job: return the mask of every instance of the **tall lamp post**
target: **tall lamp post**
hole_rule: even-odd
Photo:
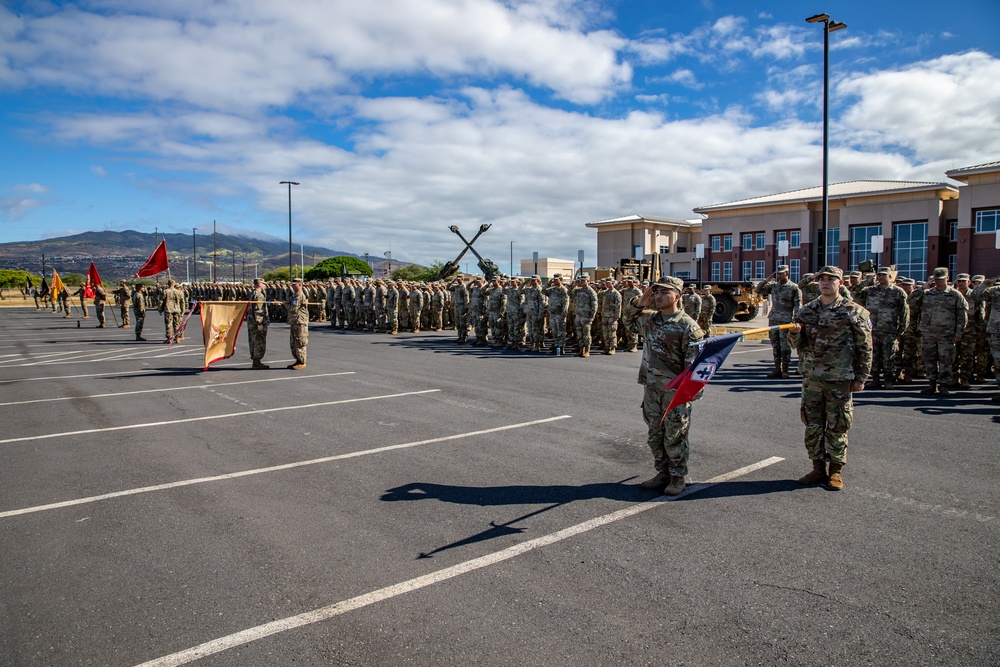
[[[292,234],[292,216],[291,193],[291,189],[293,185],[300,185],[300,182],[282,181],[278,184],[288,184],[288,211],[289,233],[289,280],[291,281],[293,277],[292,269],[293,259]]]
[[[824,28],[823,126],[822,149],[822,213],[820,242],[823,249],[823,255],[819,262],[820,267],[826,265],[829,254],[827,232],[829,209],[829,189],[828,182],[829,108],[828,102],[829,94],[829,33],[846,28],[848,24],[831,20],[828,14],[823,13],[812,16],[805,20],[809,23],[822,23]]]

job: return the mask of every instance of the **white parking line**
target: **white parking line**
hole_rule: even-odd
[[[454,440],[552,422],[570,418],[570,414],[548,418],[504,426],[401,444],[382,447],[262,468],[242,471],[208,477],[192,479],[132,489],[15,510],[0,512],[0,519],[65,507],[87,504],[108,499],[181,487],[268,473],[375,454],[389,451]]]
[[[64,437],[153,427],[237,417],[243,417],[277,412],[312,408],[335,405],[440,392],[440,388],[394,394],[324,402],[247,411],[173,420],[83,430],[13,438],[0,440],[0,444],[5,444],[50,439]]]
[[[37,381],[71,379],[93,377],[116,377],[130,375],[137,375],[163,373],[175,373],[179,370],[186,370],[184,369],[143,369],[134,371],[111,371],[99,373],[70,375],[68,376],[49,376],[33,378],[27,378],[0,380],[0,384],[5,384],[22,382]],[[246,367],[246,362],[237,362],[233,363],[222,363],[211,366],[214,369],[222,369],[230,367]],[[280,364],[296,361],[293,359],[283,359],[279,360],[268,360],[268,364]],[[188,369],[193,372],[200,372],[200,369]]]
[[[716,484],[736,478],[782,461],[783,457],[771,457],[762,461],[719,476],[689,487],[680,496],[662,496],[654,500],[636,504],[534,539],[418,577],[392,585],[333,604],[250,628],[201,644],[197,646],[143,663],[136,667],[178,667],[208,656],[262,639],[269,636],[328,620],[337,616],[495,564],[632,516],[699,492]]]
[[[165,393],[196,389],[212,389],[218,387],[268,382],[287,381],[354,374],[356,372],[348,371],[347,372],[329,373],[272,378],[221,383],[216,383],[178,387],[164,387],[151,389],[80,396],[67,396],[0,403],[0,407],[71,400],[126,396],[139,394],[160,392]]]

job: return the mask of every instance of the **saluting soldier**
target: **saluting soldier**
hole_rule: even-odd
[[[287,320],[290,326],[290,348],[295,362],[286,367],[292,370],[301,370],[306,368],[306,362],[308,338],[309,312],[308,298],[303,288],[303,281],[300,277],[292,280],[292,296],[285,301]]]
[[[986,319],[986,330],[989,336],[989,341],[997,386],[1000,390],[1000,278],[994,278],[983,292],[984,308],[984,315]],[[1000,393],[997,393],[990,399],[994,402],[1000,402]]]
[[[969,274],[962,273],[957,275],[954,285],[955,289],[962,294],[966,301],[968,316],[961,340],[957,344],[955,359],[953,367],[953,381],[952,386],[960,386],[964,388],[969,388],[974,376],[976,329],[973,294],[969,284],[970,280]]]
[[[890,283],[890,268],[884,267],[878,271],[875,285],[865,289],[866,309],[870,312],[873,343],[873,361],[869,384],[873,387],[883,386],[887,389],[893,389],[896,377],[896,355],[898,347],[898,341],[907,328],[909,320],[909,311],[906,300],[907,296],[903,289]]]
[[[489,347],[495,348],[504,345],[504,340],[506,336],[505,319],[506,296],[500,278],[494,278],[486,291],[486,298],[487,312],[489,320],[490,334],[493,340]]]
[[[553,337],[553,348],[551,353],[557,356],[562,356],[567,341],[566,328],[567,316],[569,304],[569,292],[562,282],[562,274],[555,274],[546,289],[549,326]]]
[[[771,298],[772,306],[768,316],[769,326],[792,323],[802,304],[801,291],[797,285],[789,280],[789,265],[779,265],[774,277],[758,285],[755,290],[758,295]],[[771,343],[774,368],[766,377],[771,378],[788,378],[791,358],[791,349],[788,339],[788,330],[771,329],[768,334]]]
[[[254,290],[250,296],[246,319],[248,332],[248,339],[253,369],[269,369],[268,365],[264,364],[262,360],[266,352],[266,343],[269,321],[266,305],[266,296],[261,279],[254,278]]]
[[[574,303],[575,307],[574,320],[578,349],[575,356],[589,358],[592,341],[591,334],[591,326],[597,311],[597,294],[590,286],[587,276],[581,276],[577,281],[577,285],[574,291]]]
[[[920,329],[926,376],[928,381],[928,387],[922,389],[920,393],[950,395],[947,385],[951,382],[957,344],[961,341],[968,319],[968,305],[963,295],[948,284],[949,270],[943,266],[934,269],[932,279],[924,285]]]
[[[618,327],[618,321],[622,313],[622,295],[615,287],[613,283],[609,281],[606,288],[601,295],[600,306],[603,346],[604,353],[613,356],[616,352],[618,337],[617,331]]]
[[[524,300],[522,306],[522,310],[526,321],[527,335],[527,342],[531,344],[530,352],[541,352],[544,346],[544,339],[545,297],[541,287],[541,278],[537,275],[532,275],[529,282],[525,287],[523,291]]]

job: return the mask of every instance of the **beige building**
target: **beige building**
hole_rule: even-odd
[[[822,211],[822,187],[817,187],[696,208],[695,212],[704,215],[703,234],[706,241],[706,258],[702,265],[702,279],[707,281],[760,280],[772,274],[779,264],[789,264],[793,281],[825,264],[836,265],[846,271],[857,269],[861,262],[871,259],[882,265],[895,264],[901,275],[923,279],[929,269],[958,259],[952,240],[959,209],[959,188],[944,183],[880,181],[854,181],[829,185],[829,208],[826,243],[821,243]],[[883,251],[877,255],[871,252],[873,237],[882,237]]]
[[[661,275],[675,275],[681,277],[695,276],[697,272],[697,262],[695,258],[695,246],[701,242],[702,224],[701,220],[689,220],[632,214],[627,216],[587,223],[586,226],[597,230],[597,266],[601,268],[619,268],[623,260],[637,259],[648,265],[652,262],[658,262]]]
[[[956,223],[949,240],[953,237],[955,264],[954,268],[958,271],[995,277],[1000,275],[1000,161],[957,169],[946,172],[947,176],[964,184],[960,191]]]
[[[564,260],[560,259],[539,257],[538,264],[538,274],[544,281],[558,273],[564,277],[572,277],[575,273],[575,263],[571,260]],[[530,276],[535,274],[535,266],[532,258],[524,259],[520,259],[520,276]]]

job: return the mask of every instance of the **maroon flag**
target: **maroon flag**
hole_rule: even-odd
[[[146,262],[135,275],[134,278],[148,277],[169,269],[166,245],[163,239]]]
[[[87,283],[90,287],[95,288],[102,283],[96,267],[95,263],[92,261],[87,273]]]

